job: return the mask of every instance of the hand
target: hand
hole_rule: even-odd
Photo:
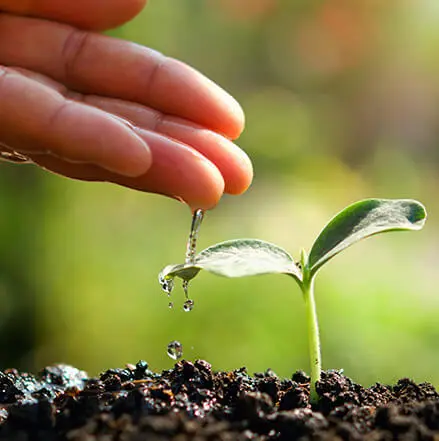
[[[208,79],[187,65],[142,46],[101,35],[93,31],[111,28],[131,18],[141,10],[145,0],[46,0],[34,1],[0,0],[0,37],[0,150],[21,153],[42,167],[70,178],[92,181],[108,181],[139,190],[167,195],[184,201],[194,208],[213,208],[224,193],[240,194],[249,187],[252,177],[252,166],[246,154],[230,141],[241,134],[244,123],[242,110],[233,98]]]

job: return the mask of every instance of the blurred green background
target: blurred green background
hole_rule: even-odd
[[[243,104],[248,124],[239,142],[255,163],[255,182],[244,196],[224,198],[218,207],[207,215],[199,240],[200,249],[219,241],[241,237],[256,237],[277,243],[297,257],[301,247],[308,248],[326,221],[347,204],[366,197],[404,197],[420,199],[430,211],[426,227],[421,233],[396,233],[371,239],[344,252],[323,269],[316,282],[317,306],[320,319],[324,368],[344,368],[346,374],[366,386],[376,381],[389,382],[405,376],[439,385],[439,270],[439,205],[437,197],[439,174],[439,3],[435,0],[325,0],[152,0],[140,17],[110,34],[147,45],[195,66],[233,94]],[[189,287],[196,306],[190,314],[182,311],[184,296],[179,286],[174,290],[172,311],[156,277],[165,264],[182,262],[191,219],[188,208],[172,200],[104,184],[74,182],[28,166],[0,164],[0,241],[0,344],[2,368],[14,366],[35,371],[52,362],[68,362],[93,374],[145,358],[153,370],[169,369],[174,363],[166,354],[166,346],[172,339],[181,341],[186,359],[206,358],[218,370],[246,366],[251,373],[271,368],[279,375],[288,376],[298,368],[309,370],[303,303],[297,286],[288,277],[276,276],[229,280],[202,273]]]

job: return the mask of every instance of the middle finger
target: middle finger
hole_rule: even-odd
[[[127,100],[152,107],[162,112],[187,119],[216,131],[232,139],[237,138],[243,129],[244,119],[242,110],[237,102],[217,85],[191,67],[148,48],[129,42],[90,32],[80,31],[70,26],[38,19],[14,16],[0,12],[0,64],[25,68],[42,73],[82,93],[95,94]]]

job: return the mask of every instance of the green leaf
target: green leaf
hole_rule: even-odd
[[[158,279],[160,284],[165,292],[169,294],[171,293],[174,287],[174,278],[178,277],[184,280],[189,281],[197,275],[201,268],[191,264],[172,264],[165,267],[159,274]]]
[[[324,228],[314,243],[308,259],[308,266],[311,277],[325,263],[344,249],[364,238],[380,233],[398,230],[418,230],[422,228],[426,219],[426,211],[423,205],[416,201],[407,199],[366,199],[350,205],[334,217]]]
[[[222,242],[214,245],[202,251],[195,259],[196,266],[218,275],[229,277],[238,277],[277,273],[289,274],[301,281],[301,272],[288,252],[281,248],[268,242],[256,239],[238,239]]]
[[[216,244],[204,250],[197,255],[193,264],[168,265],[160,274],[159,277],[160,283],[164,286],[171,281],[170,286],[174,277],[179,277],[185,280],[189,280],[196,276],[201,268],[215,274],[231,278],[276,273],[282,273],[291,275],[298,281],[302,281],[302,275],[300,270],[295,264],[293,259],[285,250],[271,243],[255,239],[237,239]]]

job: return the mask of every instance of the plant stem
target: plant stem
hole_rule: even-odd
[[[317,401],[318,397],[316,390],[316,382],[320,380],[321,376],[321,357],[319,332],[314,295],[314,278],[305,277],[302,285],[302,289],[305,303],[308,334],[309,351],[311,367],[310,392],[310,398],[311,402]]]

